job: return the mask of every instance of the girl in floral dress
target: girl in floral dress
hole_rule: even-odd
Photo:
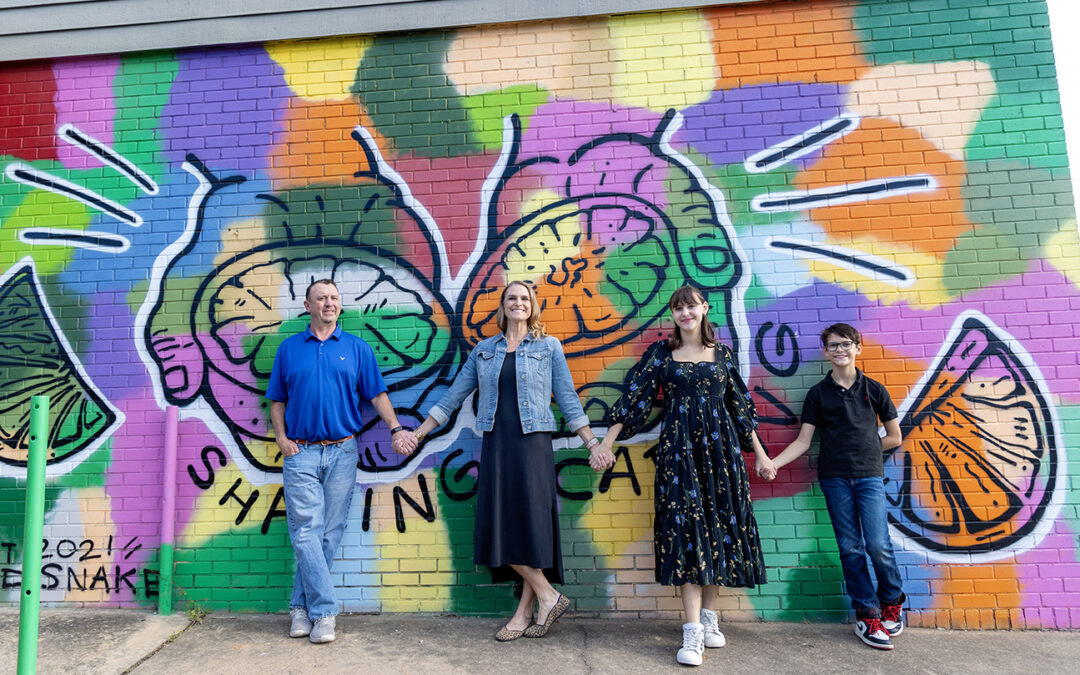
[[[705,647],[722,647],[725,643],[716,614],[719,586],[751,588],[766,581],[761,545],[751,505],[748,472],[741,452],[754,452],[757,462],[768,458],[756,434],[757,416],[750,395],[738,371],[731,349],[715,340],[715,329],[707,317],[708,304],[699,290],[687,285],[673,293],[669,304],[676,327],[669,339],[652,344],[628,375],[622,397],[611,407],[605,420],[610,429],[594,458],[610,460],[616,439],[627,439],[644,429],[658,394],[662,392],[664,411],[656,456],[654,541],[656,582],[679,587],[684,607],[684,639],[676,660],[687,665],[700,665]]]

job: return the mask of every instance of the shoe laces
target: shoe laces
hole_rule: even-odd
[[[704,631],[691,628],[684,628],[683,648],[698,651],[702,651],[704,648]]]
[[[880,618],[867,618],[863,620],[867,627],[867,634],[871,635],[877,632],[887,633]]]
[[[304,616],[302,617],[307,618],[307,613],[306,609],[297,607],[299,608],[293,608],[290,612],[291,617]]]
[[[882,610],[882,621],[899,622],[901,618],[902,606],[903,605],[898,604],[894,605],[886,605]]]

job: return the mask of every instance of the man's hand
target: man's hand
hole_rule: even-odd
[[[276,441],[283,458],[297,454],[300,451],[297,445],[293,440],[286,438],[280,438]]]
[[[418,443],[415,434],[412,430],[403,429],[392,435],[392,447],[395,453],[402,455],[410,455],[417,449]]]

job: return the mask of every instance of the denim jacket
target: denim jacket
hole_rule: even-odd
[[[556,421],[551,408],[552,393],[570,430],[575,431],[589,424],[573,383],[561,344],[556,338],[549,336],[539,339],[526,336],[517,347],[518,405],[523,433],[556,431]],[[476,422],[477,432],[488,432],[493,428],[498,397],[499,376],[507,351],[507,342],[503,333],[481,341],[471,352],[464,366],[445,395],[428,412],[440,425],[446,423],[451,412],[459,407],[470,393],[478,388],[478,410]]]

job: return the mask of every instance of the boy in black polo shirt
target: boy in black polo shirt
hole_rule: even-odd
[[[846,588],[856,614],[855,634],[867,645],[880,649],[893,649],[891,637],[901,634],[904,626],[902,609],[905,598],[888,531],[886,500],[883,479],[883,450],[899,446],[902,439],[896,410],[885,387],[856,369],[856,357],[862,352],[860,332],[848,324],[838,323],[828,327],[821,336],[825,356],[832,363],[832,371],[808,392],[802,411],[802,424],[798,437],[769,464],[759,463],[757,474],[771,481],[779,469],[805,453],[809,449],[815,430],[820,430],[819,482],[824,495],[838,544]],[[876,591],[866,561],[868,553],[878,582]],[[886,433],[882,439],[878,432],[879,419]]]

